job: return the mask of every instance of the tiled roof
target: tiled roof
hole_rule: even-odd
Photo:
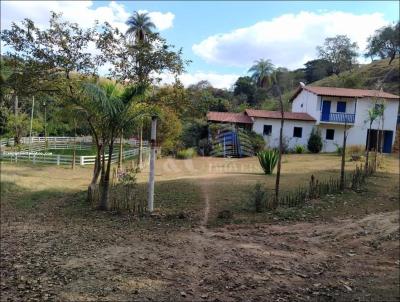
[[[367,97],[372,97],[390,99],[398,99],[399,101],[400,97],[396,95],[382,91],[376,90],[355,89],[347,88],[327,87],[313,86],[300,86],[295,93],[291,98],[290,101],[293,101],[296,97],[303,89],[312,93],[319,95],[325,96],[344,97],[362,98]]]
[[[208,121],[229,122],[233,123],[237,123],[252,124],[253,122],[251,118],[243,113],[239,113],[221,112],[209,112],[208,111],[207,116]]]
[[[245,111],[248,116],[253,117],[263,118],[276,119],[280,119],[281,115],[280,111],[270,111],[262,110],[246,109]],[[293,120],[312,121],[316,121],[313,117],[306,113],[288,112],[284,112],[284,119],[287,120]]]

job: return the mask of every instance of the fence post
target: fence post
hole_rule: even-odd
[[[60,155],[57,155],[57,165],[60,165]]]
[[[36,162],[36,154],[34,154],[33,157],[33,164],[37,163]]]
[[[83,166],[84,164],[84,156],[80,156],[80,165]]]

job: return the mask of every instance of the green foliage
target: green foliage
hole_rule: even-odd
[[[158,143],[162,146],[162,152],[166,154],[173,154],[180,147],[180,143],[179,139],[182,133],[182,125],[181,121],[177,115],[172,111],[165,107],[160,109],[162,113],[158,123],[157,130],[157,139]]]
[[[263,136],[253,131],[246,131],[246,135],[247,134],[249,138],[254,152],[257,153],[258,153],[264,150],[265,148],[265,142]]]
[[[294,148],[295,153],[300,154],[304,153],[305,151],[305,146],[301,145],[296,145]]]
[[[253,66],[247,71],[251,73],[251,77],[253,81],[258,87],[262,87],[264,88],[269,86],[272,84],[271,75],[272,75],[275,68],[275,67],[269,59],[260,59],[256,61],[255,61]]]
[[[378,57],[382,59],[389,58],[389,66],[394,59],[396,55],[400,53],[400,22],[396,22],[398,24],[385,26],[375,31],[373,35],[368,38],[367,52],[364,57],[372,57],[370,58]]]
[[[323,144],[322,141],[321,135],[319,130],[315,128],[313,128],[309,138],[307,147],[310,152],[315,153],[319,153],[322,149]]]
[[[257,153],[257,156],[259,160],[259,162],[261,166],[264,171],[264,173],[269,175],[272,174],[275,167],[278,161],[279,157],[279,153],[275,150],[265,150]]]
[[[323,46],[318,46],[317,49],[319,56],[319,58],[327,61],[331,64],[333,73],[338,74],[343,71],[351,69],[355,63],[358,55],[358,48],[357,43],[353,42],[345,35],[336,35],[338,36],[326,38]]]
[[[337,144],[335,144],[336,151],[334,151],[338,154],[337,155],[341,156],[343,152],[343,147]]]
[[[183,125],[183,129],[180,138],[182,144],[185,148],[196,147],[200,147],[200,141],[207,138],[208,131],[207,128],[208,127],[207,122],[201,119],[195,119],[188,121]],[[209,126],[212,128],[214,124],[213,124]],[[204,148],[204,142],[202,145],[203,145]]]
[[[303,65],[305,65],[305,78],[307,83],[311,83],[319,80],[331,75],[332,73],[332,66],[330,62],[326,60],[322,59],[316,59],[307,62]]]
[[[193,148],[189,148],[177,152],[176,158],[179,159],[189,159],[195,157],[197,153],[195,149]]]
[[[234,86],[234,90],[233,92],[235,96],[245,96],[241,98],[239,103],[244,103],[253,104],[254,102],[254,96],[256,89],[256,88],[251,78],[247,76],[243,77],[239,77],[235,83]]]

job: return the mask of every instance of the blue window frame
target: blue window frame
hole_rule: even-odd
[[[346,102],[338,101],[337,104],[337,110],[336,110],[337,112],[341,112],[345,113],[346,111]]]

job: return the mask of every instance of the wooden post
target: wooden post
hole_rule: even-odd
[[[30,123],[30,132],[29,149],[29,159],[30,157],[31,150],[32,138],[32,132],[33,120],[34,108],[35,98],[33,95],[32,100],[31,116]]]
[[[139,169],[142,169],[143,167],[143,122],[141,122],[139,137],[139,146],[138,161],[138,165]]]
[[[150,162],[150,170],[148,188],[148,210],[150,213],[153,212],[154,208],[154,182],[155,168],[156,146],[156,132],[157,120],[156,116],[152,116],[151,129],[151,141]]]
[[[118,163],[118,169],[122,169],[123,153],[123,135],[121,131],[120,142],[119,154]]]
[[[80,165],[83,166],[84,164],[84,156],[80,156]]]
[[[57,155],[57,165],[60,165],[60,155]]]

